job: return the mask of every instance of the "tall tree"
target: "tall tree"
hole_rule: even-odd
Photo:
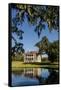
[[[58,61],[59,59],[59,41],[57,40],[51,43],[50,44],[48,53],[49,59],[49,60],[53,62],[54,61]]]
[[[22,34],[25,33],[20,29],[22,28],[18,28],[18,23],[20,26],[20,22],[18,21],[17,20],[17,13],[15,13],[15,17],[12,16],[14,14],[12,12],[13,8],[11,4],[10,8],[11,12],[11,18],[10,17],[11,21],[10,23],[12,24],[10,24],[11,32],[11,42],[14,41],[14,46],[12,43],[11,47],[11,51],[12,53],[11,54],[15,56],[16,53],[19,53],[24,52],[23,46],[23,42],[22,44],[21,41],[23,38]],[[14,7],[14,9],[15,9],[15,8]],[[18,11],[18,10],[17,9],[17,11]],[[17,38],[16,39],[16,37],[17,37]]]
[[[46,36],[44,36],[41,41],[35,44],[39,49],[39,52],[40,54],[44,52],[47,54],[48,54],[48,58],[51,62],[56,61],[60,60],[59,59],[59,41],[57,40],[53,42],[50,42]]]
[[[49,48],[49,41],[47,37],[45,36],[41,38],[43,39],[34,45],[37,46],[39,48],[39,52],[43,53],[41,52],[43,52],[47,53]]]

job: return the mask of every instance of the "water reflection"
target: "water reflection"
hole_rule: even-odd
[[[50,69],[38,68],[37,68],[22,68],[18,71],[13,71],[12,76],[12,86],[17,86],[21,85],[19,86],[24,85],[41,85],[44,84],[42,85],[49,84],[58,84],[59,82],[59,73],[55,71],[57,70]]]

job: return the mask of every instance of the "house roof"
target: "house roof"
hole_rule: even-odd
[[[39,52],[35,51],[29,51],[24,54],[26,55],[30,55],[37,54]]]

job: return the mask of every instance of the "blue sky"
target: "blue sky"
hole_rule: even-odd
[[[51,41],[58,40],[58,32],[54,30],[51,32],[49,32],[47,24],[46,23],[46,27],[44,31],[43,29],[42,32],[40,36],[40,38],[38,38],[38,36],[34,31],[35,26],[33,26],[29,25],[26,18],[25,19],[25,23],[24,21],[23,25],[19,26],[19,29],[22,29],[24,32],[23,36],[23,40],[20,41],[24,44],[23,49],[24,47],[25,51],[31,51],[38,50],[37,46],[36,48],[35,45],[36,43],[41,40],[43,36],[48,36],[46,37],[50,40],[49,41],[53,42]],[[13,18],[16,14],[16,10],[12,10],[12,16]],[[12,45],[14,45],[14,42],[12,40]],[[17,36],[15,35],[16,40],[17,38]]]

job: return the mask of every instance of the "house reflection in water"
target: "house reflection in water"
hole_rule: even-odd
[[[36,79],[36,77],[41,75],[41,69],[39,68],[25,68],[24,71],[24,76],[31,77],[29,78],[35,77]]]

